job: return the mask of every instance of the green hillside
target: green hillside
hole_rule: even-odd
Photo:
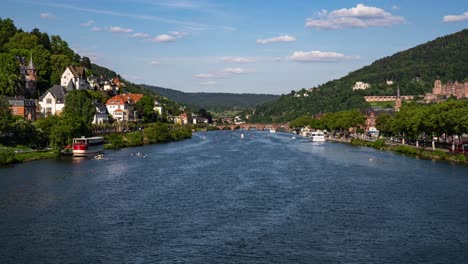
[[[219,110],[252,108],[256,106],[279,98],[279,95],[265,94],[244,94],[222,93],[187,93],[175,90],[154,86],[144,85],[140,85],[172,100],[197,108],[204,108],[210,110]]]
[[[35,66],[37,70],[37,93],[31,96],[37,98],[48,89],[55,84],[59,84],[61,76],[66,67],[70,65],[85,67],[88,75],[93,74],[97,76],[104,75],[110,78],[117,76],[126,84],[126,90],[135,93],[142,93],[154,96],[164,105],[166,110],[173,114],[178,114],[180,111],[180,105],[164,97],[159,96],[153,91],[132,83],[120,77],[116,72],[101,66],[91,63],[90,59],[86,57],[82,57],[71,49],[66,41],[59,36],[55,35],[50,36],[36,28],[29,32],[16,28],[13,21],[7,18],[5,19],[0,18],[0,95],[12,96],[24,94],[24,81],[20,76],[20,59],[27,63],[32,55]]]
[[[434,82],[438,77],[444,82],[448,80],[465,81],[468,77],[468,64],[466,60],[468,56],[468,29],[445,36],[415,47],[378,60],[337,80],[330,81],[317,87],[310,92],[308,97],[294,97],[293,93],[283,96],[277,100],[257,107],[252,118],[252,122],[286,122],[305,114],[316,114],[322,112],[332,112],[360,108],[364,108],[369,106],[363,99],[363,95],[395,95],[398,85],[402,95],[420,95],[431,91]],[[352,92],[352,88],[357,80],[371,84],[371,89]],[[393,79],[394,85],[385,84],[387,79]],[[307,92],[303,90],[301,94]]]

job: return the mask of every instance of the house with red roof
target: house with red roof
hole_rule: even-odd
[[[134,94],[129,93],[125,94],[117,95],[109,99],[106,103],[106,107],[108,112],[115,120],[119,122],[130,121],[137,120],[138,116],[135,110],[135,105],[143,96],[143,94]]]

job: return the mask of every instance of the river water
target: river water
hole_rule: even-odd
[[[291,134],[244,131],[220,131],[194,134],[192,139],[174,143],[106,151],[104,160],[72,159],[35,161],[0,170],[0,263],[468,263],[468,166],[417,159],[389,152],[337,143],[313,143],[303,138],[294,139]],[[133,155],[139,152],[147,156],[141,157]]]

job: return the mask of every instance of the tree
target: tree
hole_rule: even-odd
[[[92,98],[87,91],[81,90],[72,90],[67,96],[65,100],[65,105],[63,110],[62,115],[61,125],[68,127],[69,134],[73,137],[91,135],[91,124],[95,113],[95,109]]]
[[[31,50],[35,48],[35,47],[39,45],[38,38],[37,36],[26,32],[17,32],[14,36],[10,38],[8,42],[4,45],[4,48],[8,50],[19,49]]]
[[[80,65],[82,66],[89,70],[93,69],[92,68],[92,65],[90,59],[88,57],[84,56],[81,58]]]
[[[8,130],[9,129],[12,118],[12,114],[10,108],[10,106],[8,100],[4,97],[0,95],[0,136],[4,136],[5,134]]]
[[[19,72],[19,63],[12,54],[4,53],[0,53],[0,94],[7,95],[11,96],[21,92],[21,88],[23,83],[20,77]]]
[[[154,101],[153,97],[146,95],[144,95],[136,104],[136,109],[138,113],[143,119],[144,122],[147,123],[156,121],[157,117],[157,115],[154,111]]]
[[[386,113],[379,114],[376,120],[376,127],[380,132],[380,134],[385,135],[389,135],[392,133],[391,126],[392,117],[390,114]]]
[[[51,68],[50,81],[53,85],[54,84],[60,83],[61,79],[61,75],[62,75],[67,66],[71,65],[73,61],[67,55],[61,54],[52,54],[50,57],[50,64]]]
[[[9,19],[10,18],[5,19],[1,19],[0,17],[0,52],[4,51],[3,47],[9,40],[11,38],[14,36],[17,30],[14,24],[13,20]]]

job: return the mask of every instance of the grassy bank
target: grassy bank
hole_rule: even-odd
[[[385,140],[381,139],[374,141],[369,141],[358,139],[352,139],[350,144],[356,145],[370,147],[381,150],[388,150],[396,152],[421,158],[437,160],[444,160],[462,163],[468,164],[468,159],[466,155],[460,154],[456,155],[450,154],[439,149],[433,150],[426,150],[423,148],[418,148],[406,145],[391,146],[386,144]]]
[[[147,126],[141,131],[132,132],[123,134],[119,133],[114,133],[105,135],[105,149],[119,149],[121,148],[139,146],[149,144],[165,143],[190,138],[192,137],[192,131],[191,127],[187,126],[174,125],[170,125],[162,123],[155,123]]]
[[[15,148],[4,147],[0,147],[0,167],[9,166],[13,164],[18,163],[29,161],[45,159],[52,158],[55,156],[51,151],[47,150],[41,151],[36,151],[28,149],[29,150],[23,150],[20,152]]]

